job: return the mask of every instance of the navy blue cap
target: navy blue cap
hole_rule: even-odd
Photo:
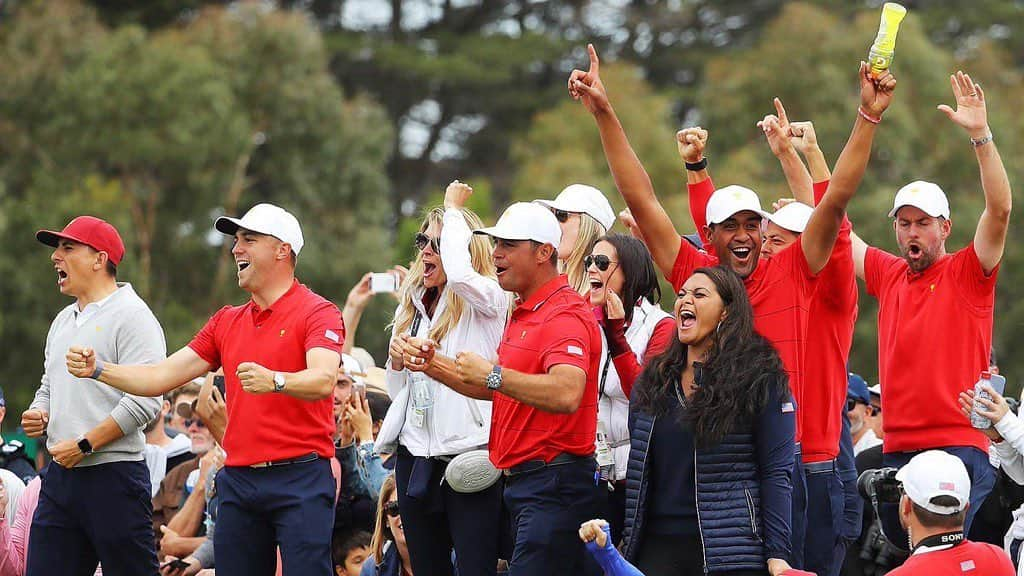
[[[848,375],[848,388],[847,397],[854,399],[866,405],[870,405],[871,397],[866,381],[860,375],[850,372]]]

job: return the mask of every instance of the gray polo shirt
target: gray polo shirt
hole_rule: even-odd
[[[145,442],[143,430],[161,408],[161,399],[129,395],[95,380],[71,376],[66,367],[66,353],[71,346],[92,347],[100,360],[120,364],[155,364],[166,358],[166,346],[161,326],[147,305],[127,283],[118,283],[118,289],[100,303],[91,304],[81,312],[75,302],[62,310],[53,321],[46,339],[44,369],[41,383],[30,408],[49,411],[47,446],[50,450],[60,442],[84,435],[109,416],[117,422],[125,436],[84,458],[78,466],[87,466],[119,461],[142,461]]]

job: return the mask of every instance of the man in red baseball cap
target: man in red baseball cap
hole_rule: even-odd
[[[40,230],[36,236],[39,241],[55,248],[51,256],[60,292],[76,299],[56,316],[47,335],[43,379],[28,410],[22,415],[22,426],[29,437],[47,436],[47,447],[55,460],[43,477],[39,501],[30,536],[33,542],[26,561],[28,575],[91,574],[100,562],[106,575],[156,575],[157,563],[152,541],[150,476],[143,458],[145,443],[143,429],[160,410],[161,399],[125,394],[95,380],[96,375],[72,376],[65,365],[65,353],[71,346],[88,346],[102,356],[130,363],[155,364],[165,358],[166,348],[162,328],[149,308],[128,283],[117,283],[117,268],[126,250],[117,229],[99,218],[81,215],[59,232]]]

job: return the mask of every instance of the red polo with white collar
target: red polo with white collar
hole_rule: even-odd
[[[580,404],[575,412],[568,414],[546,412],[518,401],[498,391],[494,394],[489,448],[491,461],[498,469],[507,469],[530,460],[550,460],[562,452],[583,456],[594,453],[597,416],[597,377],[602,346],[598,325],[588,305],[578,293],[569,286],[565,276],[560,276],[545,284],[513,311],[498,350],[498,364],[505,368],[528,374],[544,374],[557,365],[572,365],[584,370],[587,375],[584,393]]]
[[[333,401],[330,396],[314,401],[302,400],[283,393],[252,394],[243,390],[236,373],[239,363],[254,362],[274,372],[293,373],[307,369],[306,353],[313,348],[324,348],[340,354],[344,340],[344,328],[340,312],[335,305],[296,281],[292,287],[268,308],[262,310],[253,300],[241,306],[226,306],[215,314],[187,346],[216,368],[224,367],[228,424],[224,438],[227,466],[245,466],[263,462],[294,458],[314,453],[328,459],[334,455],[332,436],[334,430]]]

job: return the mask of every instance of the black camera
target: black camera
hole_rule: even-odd
[[[896,479],[897,469],[890,467],[877,469],[869,469],[860,474],[857,482],[858,490],[862,497],[873,503],[898,503],[901,496],[901,482]]]

